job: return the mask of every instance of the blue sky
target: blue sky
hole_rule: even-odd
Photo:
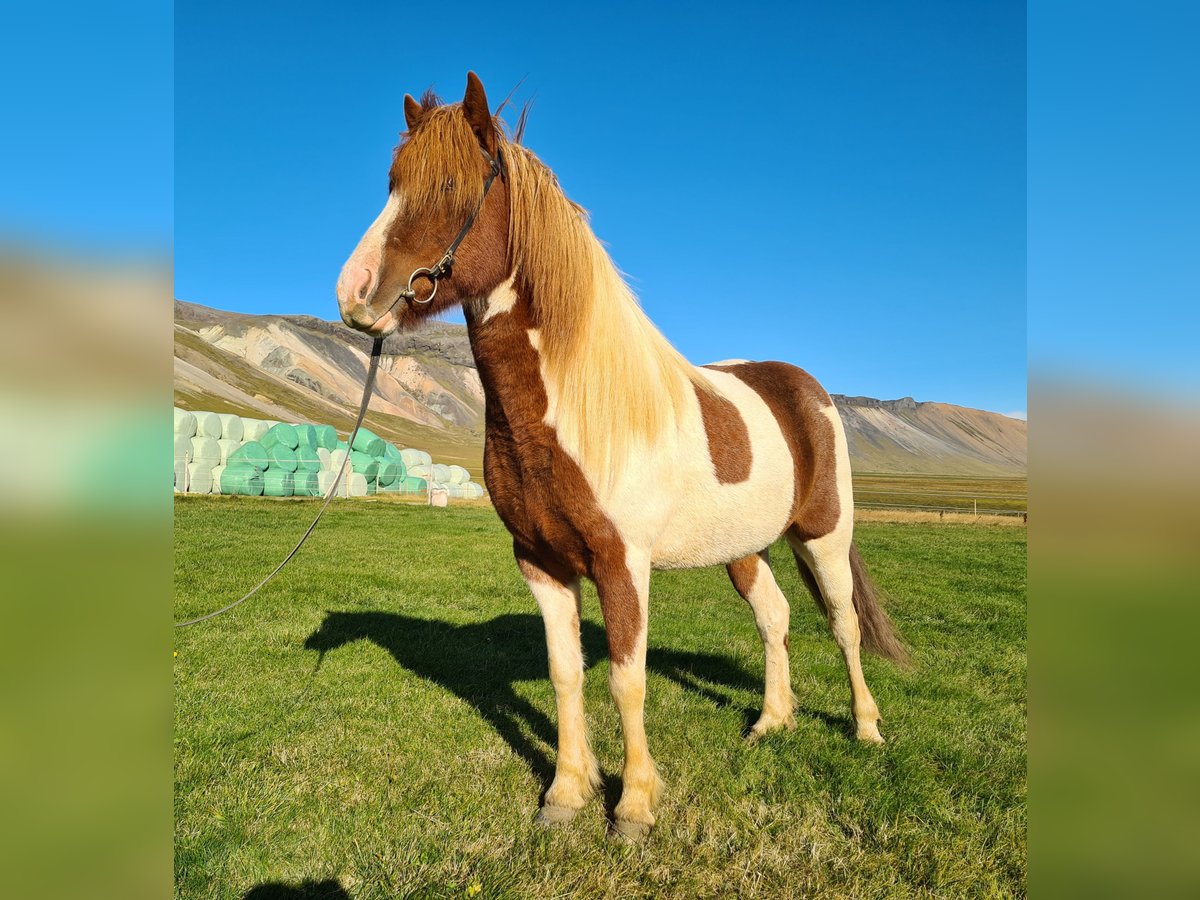
[[[903,9],[891,3],[686,5],[454,4],[454,11],[381,3],[259,5],[185,2],[176,6],[175,157],[175,268],[177,297],[225,309],[338,317],[332,289],[340,266],[386,198],[386,168],[403,123],[402,96],[432,85],[449,100],[459,100],[468,68],[479,72],[495,105],[521,80],[516,99],[535,101],[525,141],[555,170],[568,194],[591,211],[593,225],[660,328],[694,362],[736,357],[785,359],[811,370],[831,391],[888,398],[906,395],[1007,412],[1025,410],[1025,22],[1023,5],[1011,3],[928,3]]]

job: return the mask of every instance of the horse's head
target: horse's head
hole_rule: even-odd
[[[500,131],[490,111],[483,87],[475,73],[469,73],[463,103],[443,106],[429,93],[419,102],[406,94],[404,103],[407,131],[395,152],[389,173],[389,200],[344,265],[336,287],[341,315],[348,326],[379,336],[404,328],[457,304],[486,296],[507,277],[508,199],[504,176],[496,177],[484,195],[493,160],[500,160]],[[419,270],[435,267],[472,216],[476,215],[446,274],[435,280]],[[410,285],[415,297],[400,299]]]

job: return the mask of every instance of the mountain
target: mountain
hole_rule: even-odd
[[[341,324],[306,316],[250,315],[227,312],[177,300],[175,304],[175,404],[183,408],[231,412],[255,417],[327,423],[347,432],[357,415],[372,339]],[[429,450],[438,461],[461,463],[477,477],[482,475],[483,394],[464,326],[434,321],[416,331],[388,336],[366,422],[373,431],[400,444]],[[1020,475],[1026,471],[1027,423],[998,414],[941,403],[832,395],[845,424],[855,472],[973,475]]]

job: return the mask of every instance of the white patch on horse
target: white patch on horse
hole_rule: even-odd
[[[496,315],[511,311],[518,299],[514,286],[515,275],[510,275],[510,277],[495,288],[486,299],[487,304],[480,322],[487,322]]]
[[[751,361],[744,359],[729,359],[705,364],[708,366],[725,366],[746,364]]]

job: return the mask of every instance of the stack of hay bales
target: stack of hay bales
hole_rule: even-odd
[[[398,449],[366,428],[360,428],[353,447],[340,440],[334,427],[326,425],[294,424],[207,412],[193,412],[174,408],[174,484],[176,492],[238,494],[256,496],[326,496],[348,455],[350,463],[338,486],[338,497],[356,497],[382,493],[428,494],[431,487],[458,499],[476,499],[484,495],[482,486],[470,481],[470,473],[462,466],[434,464],[430,453],[412,448]]]

